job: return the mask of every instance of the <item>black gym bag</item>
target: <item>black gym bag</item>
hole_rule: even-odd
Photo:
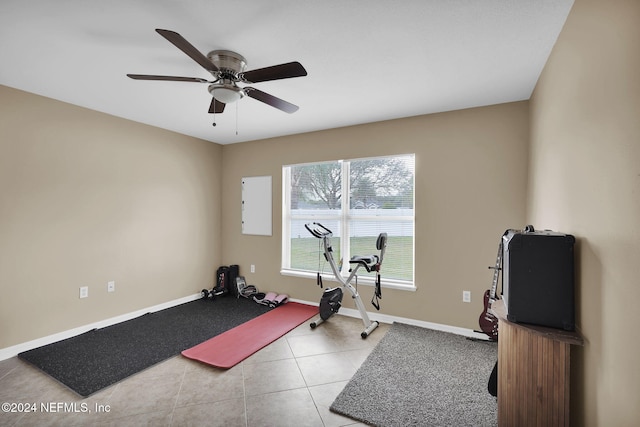
[[[237,296],[237,290],[236,279],[239,275],[239,265],[231,265],[229,266],[222,266],[217,269],[216,274],[216,284],[210,292],[203,288],[202,292],[203,298],[213,298],[229,294],[233,296]]]

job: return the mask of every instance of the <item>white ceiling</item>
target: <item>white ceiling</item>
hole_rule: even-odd
[[[418,115],[529,99],[574,0],[326,0],[322,1],[300,0],[108,0],[0,0],[0,84],[210,141],[226,144]],[[205,55],[213,49],[233,50],[247,58],[248,70],[294,61],[302,62],[309,76],[251,85],[301,107],[295,114],[287,114],[249,97],[228,106],[223,114],[216,114],[216,128],[208,108],[211,100],[206,84],[162,81],[135,81],[124,76],[129,73],[211,78],[207,71],[154,31],[157,27],[176,31]]]

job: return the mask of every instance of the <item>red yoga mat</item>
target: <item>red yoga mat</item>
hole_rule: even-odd
[[[221,368],[230,368],[298,326],[318,313],[318,307],[294,302],[289,302],[262,315],[191,348],[183,351],[182,356]]]

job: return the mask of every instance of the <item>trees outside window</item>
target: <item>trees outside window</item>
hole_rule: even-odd
[[[334,232],[332,243],[336,259],[343,259],[342,274],[348,275],[349,264],[348,259],[355,255],[377,254],[375,243],[379,233],[386,232],[388,236],[388,244],[383,265],[383,281],[396,286],[413,286],[414,268],[414,155],[394,156],[283,166],[283,243],[282,270],[289,274],[315,272],[324,268],[324,260],[319,249],[319,240],[309,234],[303,224],[318,221]],[[372,275],[364,273],[364,281]]]

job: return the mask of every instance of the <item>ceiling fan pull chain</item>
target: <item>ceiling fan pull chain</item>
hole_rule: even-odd
[[[238,104],[236,101],[236,132],[235,132],[237,137],[238,133],[238,107],[239,109]]]
[[[213,121],[212,126],[215,127],[216,127],[215,112],[215,98],[213,98],[214,105],[213,112]]]

